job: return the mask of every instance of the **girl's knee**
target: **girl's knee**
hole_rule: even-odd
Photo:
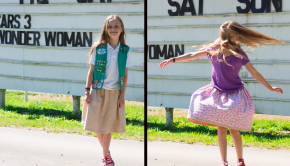
[[[230,129],[230,133],[232,137],[239,137],[240,135],[240,134],[239,130]]]
[[[221,135],[226,135],[227,133],[227,128],[222,127],[218,127],[218,134],[220,135],[223,134]]]

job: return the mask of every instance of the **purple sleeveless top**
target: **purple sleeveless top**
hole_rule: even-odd
[[[248,57],[244,52],[240,52],[237,48],[236,52],[241,53],[239,54],[243,55],[243,59],[237,57],[233,55],[228,56],[225,58],[228,64],[232,65],[233,66],[229,66],[224,62],[219,62],[214,60],[218,60],[216,56],[213,56],[212,60],[211,58],[211,54],[207,51],[214,48],[208,48],[207,50],[206,48],[207,54],[208,56],[211,60],[212,66],[212,72],[211,85],[215,88],[224,93],[229,93],[237,91],[243,88],[244,84],[240,78],[238,74],[242,66],[248,63],[249,61]],[[222,59],[221,53],[218,57],[220,59]]]

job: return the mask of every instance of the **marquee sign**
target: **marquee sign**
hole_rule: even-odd
[[[243,9],[242,10],[241,6],[236,6],[237,12],[240,13],[248,13],[251,11],[254,13],[262,13],[266,12],[267,13],[271,12],[271,3],[273,4],[276,12],[281,12],[282,10],[282,0],[261,0],[261,8],[257,8],[256,5],[256,0],[237,0],[238,2],[243,3],[247,6]],[[193,1],[194,0],[183,0],[181,5],[177,2],[176,1],[168,0],[168,4],[171,6],[176,8],[176,10],[174,11],[170,9],[168,12],[169,16],[184,16],[185,11],[186,12],[190,12],[192,16],[201,15],[203,15],[204,2],[203,0],[199,0],[198,7],[198,15],[195,9],[195,5]]]
[[[170,44],[168,45],[164,44],[162,50],[160,45],[148,45],[147,48],[149,56],[149,59],[159,59],[159,57],[164,57],[164,59],[170,59],[172,57],[176,57],[180,55],[184,54],[184,45],[181,45],[181,49],[180,46],[176,44],[174,45]]]
[[[89,32],[89,34],[86,32],[80,33],[82,32],[71,32],[69,35],[68,32],[50,32],[44,31],[45,43],[46,46],[67,46],[68,44],[74,47],[80,46],[81,47],[86,47],[86,46],[90,47],[92,43],[92,32]],[[1,44],[24,45],[40,46],[40,42],[39,41],[41,37],[42,37],[40,32],[38,31],[18,31],[4,30],[0,30],[0,38]],[[19,29],[23,26],[20,23],[19,19],[21,19],[21,15],[19,14],[4,14],[1,16],[0,14],[1,23],[0,27],[3,28]],[[31,15],[26,14],[23,18],[28,22],[22,27],[25,29],[30,29],[32,25],[31,24],[31,19],[32,19]]]

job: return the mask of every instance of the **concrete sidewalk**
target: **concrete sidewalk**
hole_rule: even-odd
[[[57,134],[55,133],[47,133],[43,131],[39,131],[20,129],[4,127],[0,127],[0,166],[99,166],[102,152],[98,141],[96,137],[62,133]],[[133,141],[129,140],[115,140],[113,139],[111,143],[111,155],[117,166],[144,166],[144,142]]]
[[[218,146],[210,146],[189,144],[185,144],[166,142],[148,142],[148,162],[149,166],[220,166],[220,155]],[[290,166],[290,150],[273,150],[254,148],[250,148],[244,147],[244,157],[246,166]],[[234,147],[228,147],[228,156],[229,166],[236,166],[236,153]]]

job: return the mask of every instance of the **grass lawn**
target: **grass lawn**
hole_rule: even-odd
[[[96,134],[89,131],[83,130],[83,126],[81,124],[81,115],[73,116],[73,109],[72,96],[65,95],[47,94],[29,93],[28,102],[24,102],[24,92],[20,92],[6,91],[6,105],[5,109],[0,109],[0,126],[23,128],[27,128],[31,129],[42,130],[49,132],[63,132],[80,134],[85,135],[94,135]],[[128,139],[144,141],[144,108],[141,102],[127,102],[126,111],[126,118],[127,122],[126,127],[127,132],[121,134],[119,133],[115,133],[111,136],[114,138],[123,139]],[[83,96],[81,99],[81,103],[83,103]]]
[[[214,145],[218,145],[217,128],[213,127],[198,125],[194,124],[190,122],[185,118],[187,115],[187,111],[183,111],[179,110],[174,111],[174,116],[173,127],[166,127],[166,119],[164,110],[154,110],[148,109],[148,141],[156,140],[165,141],[182,142],[190,144],[194,143],[199,144]],[[252,129],[250,132],[241,132],[242,137],[243,141],[243,146],[253,147],[257,147],[275,149],[290,149],[290,117],[284,116],[262,115],[255,114]],[[229,147],[234,145],[233,140],[228,132],[227,138]]]
[[[35,130],[43,130],[49,132],[63,132],[80,134],[85,135],[91,135],[95,136],[95,134],[91,132],[83,130],[83,127],[80,122],[81,115],[74,116],[72,112],[73,105],[72,100],[72,96],[66,95],[47,94],[29,93],[29,101],[24,103],[24,92],[18,92],[6,91],[6,109],[0,109],[0,126],[34,129]],[[148,109],[148,141],[155,141],[153,140],[179,142],[191,144],[193,143],[197,144],[218,145],[217,131],[215,127],[196,125],[190,122],[185,118],[187,115],[187,110],[174,110],[174,123],[173,127],[166,127],[166,123],[165,110],[154,110]],[[253,124],[252,131],[248,132],[241,132],[244,146],[277,149],[290,149],[290,117],[284,116],[262,115],[255,115]],[[126,101],[126,115],[127,121],[126,130],[128,131],[122,134],[114,133],[112,138],[123,139],[127,139],[144,141],[144,108],[142,102]],[[233,146],[234,144],[230,134],[228,134],[228,145]],[[83,103],[83,96],[81,99],[81,103]]]

